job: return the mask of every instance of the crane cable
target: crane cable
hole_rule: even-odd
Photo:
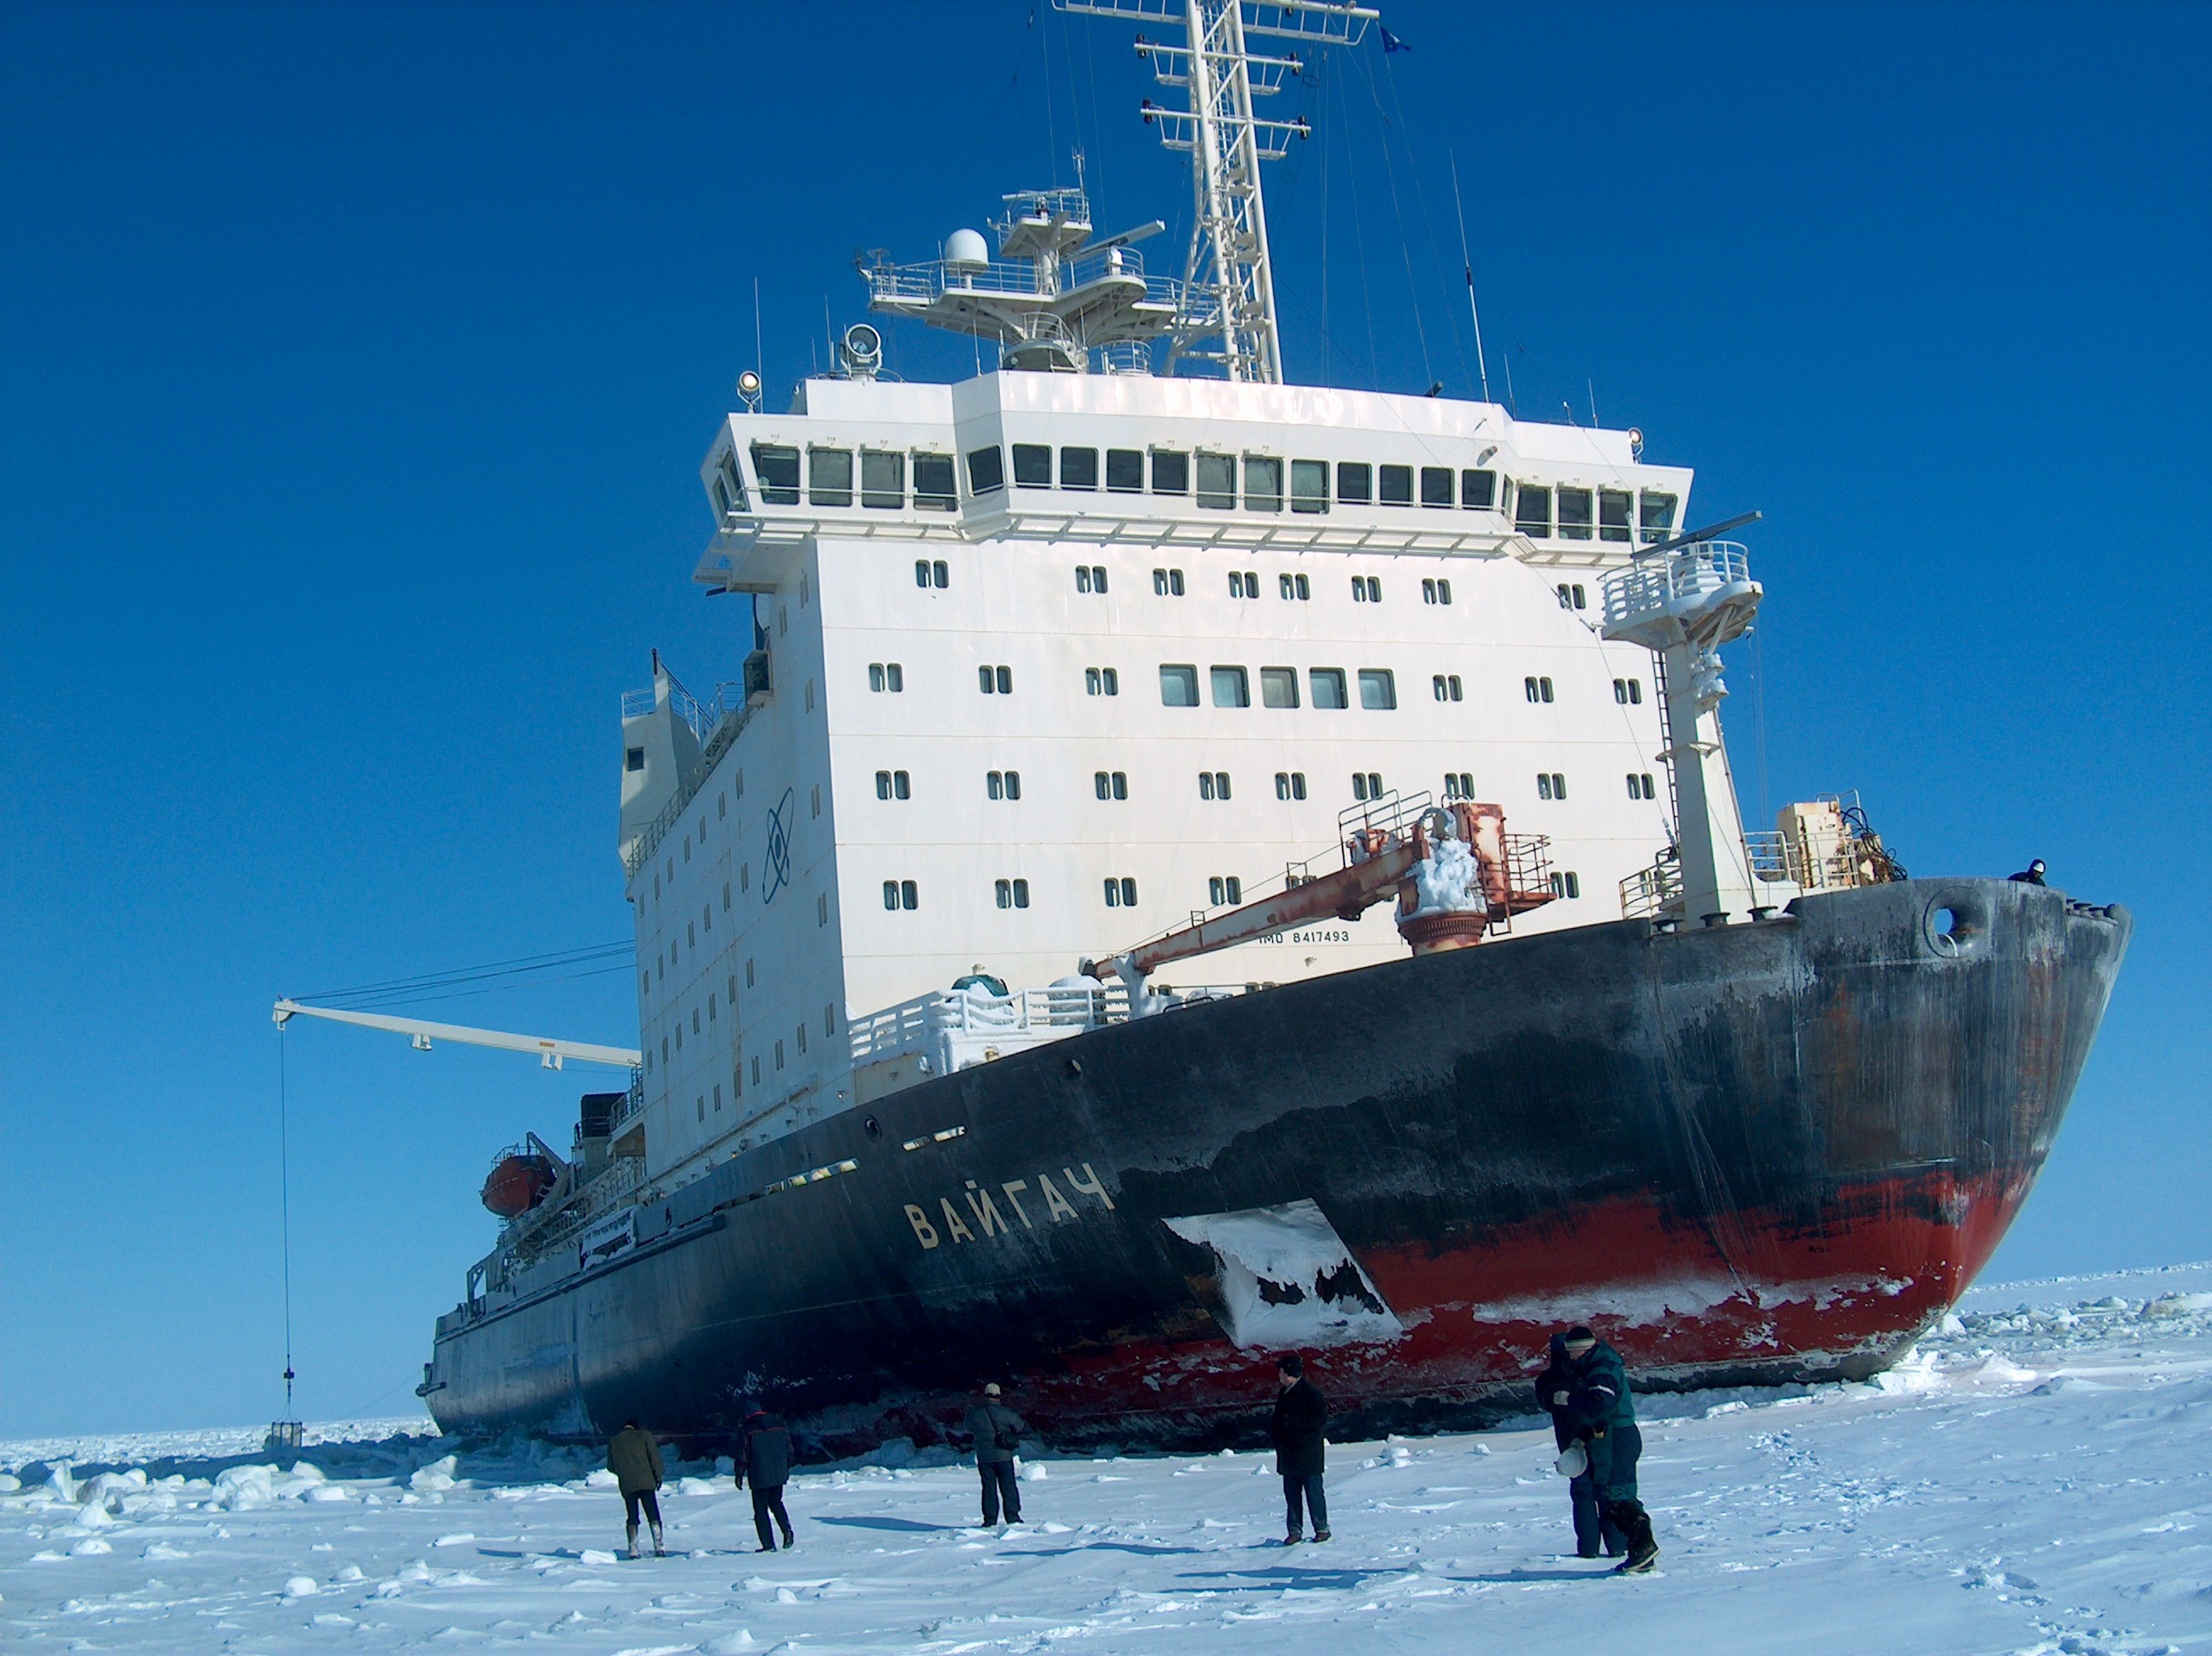
[[[285,1025],[276,1026],[279,1051],[280,1177],[280,1208],[283,1239],[283,1286],[285,1360],[283,1377],[285,1385],[285,1422],[295,1421],[292,1306],[289,1246],[289,1113],[284,1042]]]

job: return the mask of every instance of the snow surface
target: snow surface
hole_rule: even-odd
[[[1141,1653],[1147,1656],[1538,1648],[1569,1641],[1652,1652],[2148,1653],[2212,1649],[2212,1267],[1975,1289],[1941,1333],[1877,1383],[1646,1397],[1644,1488],[1665,1553],[1654,1578],[1617,1581],[1575,1557],[1548,1429],[1535,1419],[1486,1434],[1332,1446],[1328,1490],[1337,1537],[1326,1546],[1279,1547],[1279,1489],[1262,1456],[1033,1460],[1024,1467],[1025,1523],[1000,1536],[978,1530],[973,1470],[902,1446],[860,1464],[800,1472],[787,1492],[800,1549],[756,1556],[747,1501],[709,1464],[671,1465],[667,1559],[619,1560],[620,1507],[591,1454],[523,1442],[472,1451],[412,1422],[349,1422],[315,1430],[297,1463],[271,1464],[252,1430],[0,1444],[0,1647],[10,1651],[374,1652],[514,1645],[596,1656],[718,1656],[735,1651]]]

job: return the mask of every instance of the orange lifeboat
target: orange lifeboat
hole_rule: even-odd
[[[512,1220],[538,1205],[553,1187],[558,1175],[550,1157],[535,1150],[515,1147],[503,1153],[493,1166],[482,1189],[481,1198],[485,1208],[501,1220]]]

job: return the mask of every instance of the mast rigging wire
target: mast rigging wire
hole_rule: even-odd
[[[1486,366],[1480,327],[1461,192],[1456,172],[1455,151],[1451,153],[1451,173],[1465,277],[1477,351],[1482,397],[1486,403],[1490,400]]]

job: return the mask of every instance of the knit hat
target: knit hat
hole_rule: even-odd
[[[1001,1396],[1001,1388],[998,1383],[994,1382],[986,1384],[983,1389],[985,1397],[996,1397]]]

